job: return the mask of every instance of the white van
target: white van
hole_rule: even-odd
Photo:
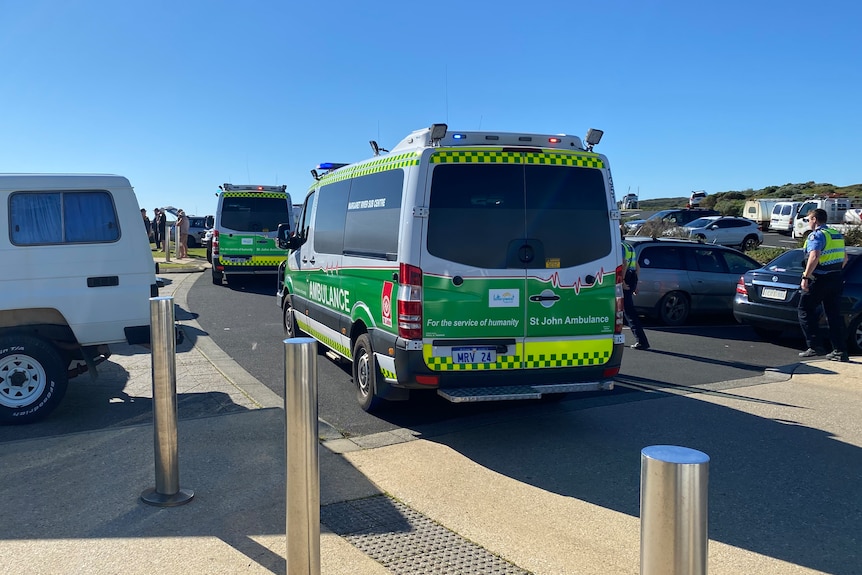
[[[539,398],[545,394],[610,389],[619,370],[623,350],[620,216],[614,197],[607,157],[591,151],[602,135],[597,129],[588,133],[586,147],[578,136],[519,133],[449,131],[444,123],[411,133],[388,153],[354,164],[323,164],[305,198],[296,233],[289,238],[283,228],[279,232],[280,245],[290,249],[278,295],[286,336],[306,333],[352,364],[360,407],[372,411],[382,400],[406,400],[411,390],[431,389],[452,402]]]
[[[747,200],[744,205],[742,215],[745,218],[756,222],[762,231],[766,231],[770,226],[772,214],[777,203],[782,202],[789,201],[789,198],[756,198]]]
[[[70,175],[0,174],[0,257],[4,270],[0,281],[0,423],[28,423],[45,416],[58,405],[66,391],[68,379],[93,369],[110,356],[109,344],[123,342],[131,344],[150,342],[149,298],[158,295],[153,258],[137,199],[127,178],[113,175]]]
[[[775,231],[782,234],[789,234],[793,231],[794,219],[802,202],[794,201],[783,201],[775,204],[773,207],[770,219],[769,228],[770,231]]]

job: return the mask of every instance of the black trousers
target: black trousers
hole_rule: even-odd
[[[822,304],[827,320],[829,328],[829,338],[832,345],[832,349],[841,352],[846,351],[846,341],[844,323],[840,311],[840,304],[843,288],[843,275],[840,271],[816,275],[814,281],[809,283],[809,291],[802,293],[798,307],[798,316],[805,340],[809,348],[815,348],[818,342],[819,320],[818,306]]]
[[[641,323],[633,302],[633,295],[631,289],[623,290],[624,302],[624,319],[631,329],[635,343],[639,343],[645,347],[649,347],[650,345]]]

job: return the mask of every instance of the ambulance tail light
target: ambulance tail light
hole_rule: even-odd
[[[615,301],[615,319],[614,334],[622,334],[624,311],[623,291],[624,269],[622,265],[621,265],[616,268],[615,275],[616,294]]]
[[[212,247],[211,252],[213,256],[217,256],[219,253],[219,234],[218,230],[213,230],[210,242]]]
[[[401,263],[399,269],[399,283],[397,299],[397,310],[398,336],[406,339],[421,339],[422,335],[422,270],[418,267]]]

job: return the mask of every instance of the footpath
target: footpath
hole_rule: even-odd
[[[346,439],[320,422],[321,568],[322,574],[562,574],[633,575],[639,573],[639,528],[640,452],[645,446],[667,444],[689,447],[709,454],[709,571],[711,575],[827,573],[845,575],[862,573],[862,371],[858,357],[845,364],[816,359],[741,382],[727,382],[698,390],[656,387],[625,395],[626,400],[583,404],[575,399],[524,410],[523,418],[490,415],[464,422]],[[203,266],[189,261],[189,273],[159,273],[167,281],[161,294],[174,296],[178,318],[189,339],[176,353],[178,399],[208,397],[197,417],[181,417],[178,426],[179,487],[195,491],[194,500],[180,507],[160,508],[141,503],[140,494],[155,484],[153,425],[126,424],[93,431],[29,439],[27,426],[20,427],[20,439],[0,444],[0,553],[4,574],[286,574],[284,401],[223,353],[196,322],[185,298]],[[100,367],[99,385],[111,389],[117,402],[152,399],[150,354],[144,349],[126,347]]]

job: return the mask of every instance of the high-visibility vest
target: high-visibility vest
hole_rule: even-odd
[[[627,271],[636,271],[636,255],[634,250],[631,245],[626,242],[622,242],[622,246],[623,264]]]
[[[824,272],[841,270],[842,268],[845,256],[845,242],[842,234],[836,230],[824,226],[815,230],[823,232],[825,239],[825,245],[819,256],[818,264],[814,271]],[[806,253],[809,239],[811,234],[805,240],[804,246]]]

